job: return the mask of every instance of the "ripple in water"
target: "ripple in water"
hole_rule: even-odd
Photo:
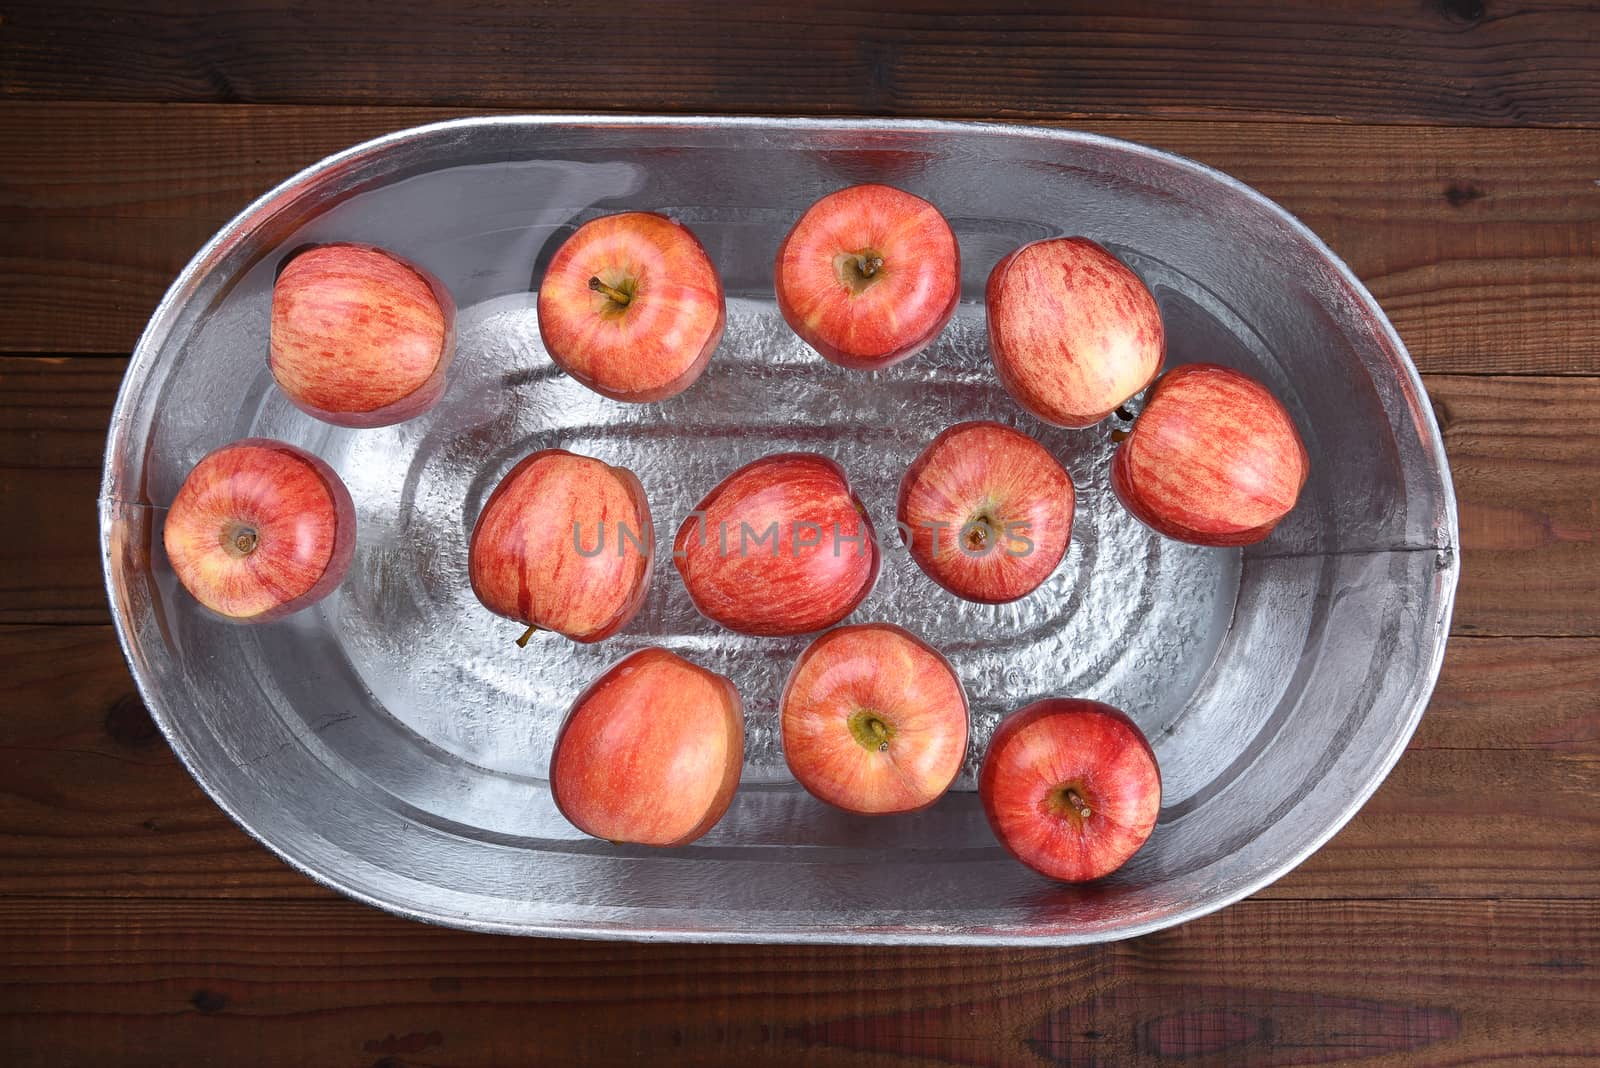
[[[363,682],[391,716],[441,750],[491,773],[543,778],[558,724],[573,699],[604,668],[637,647],[662,645],[733,679],[746,701],[747,782],[788,783],[777,727],[777,702],[784,680],[808,638],[760,639],[734,634],[699,617],[670,562],[670,538],[680,520],[716,482],[737,466],[771,452],[799,449],[821,452],[842,463],[880,532],[893,541],[895,495],[903,470],[937,432],[962,419],[993,418],[1015,425],[1041,440],[1069,469],[1079,493],[1072,545],[1061,567],[1037,592],[1015,604],[988,607],[960,601],[928,580],[897,545],[887,546],[879,584],[850,621],[889,620],[918,633],[950,658],[972,701],[973,741],[958,789],[970,789],[988,738],[1004,713],[1042,696],[1065,695],[1102,699],[1129,711],[1156,743],[1199,685],[1226,631],[1238,583],[1239,553],[1179,544],[1151,533],[1126,514],[1110,492],[1107,428],[1072,431],[1048,427],[1019,410],[990,372],[982,309],[965,305],[934,348],[898,367],[869,376],[828,365],[798,341],[769,302],[731,301],[725,338],[705,377],[683,395],[655,405],[628,405],[602,398],[555,371],[540,346],[532,295],[488,301],[461,314],[459,353],[446,399],[433,413],[397,427],[338,436],[327,453],[357,500],[361,537],[350,578],[325,609],[331,629]],[[557,446],[633,469],[646,487],[656,524],[657,573],[641,614],[619,636],[591,647],[540,633],[521,651],[512,642],[523,628],[483,610],[467,585],[467,539],[482,502],[502,475],[527,452]]]

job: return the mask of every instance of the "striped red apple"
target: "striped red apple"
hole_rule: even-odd
[[[674,543],[674,563],[695,606],[705,616],[735,631],[767,636],[802,634],[833,626],[853,611],[872,590],[881,561],[875,533],[842,468],[833,460],[810,452],[769,455],[739,468],[716,486],[679,528]]]
[[[469,576],[473,592],[489,610],[529,626],[518,643],[522,645],[535,630],[550,630],[582,643],[601,641],[628,623],[642,605],[653,569],[653,532],[646,494],[632,471],[560,449],[546,449],[524,458],[503,477],[485,504],[473,528],[469,545]]]
[[[1000,381],[1021,406],[1046,423],[1066,427],[1093,426],[1147,386],[1159,371],[1166,350],[1163,324],[1153,295],[1133,271],[1097,243],[1078,236],[1035,241],[1005,256],[992,271],[987,284],[986,299],[991,352]]]
[[[273,288],[269,342],[271,374],[291,401],[308,414],[343,427],[372,428],[403,422],[430,409],[442,396],[454,350],[454,302],[443,284],[421,268],[388,251],[360,244],[339,243],[312,247],[291,257],[282,267]]]
[[[580,383],[609,398],[631,402],[658,401],[685,391],[702,375],[723,333],[725,318],[724,290],[719,276],[705,250],[689,229],[660,213],[626,212],[593,219],[579,227],[553,256],[538,292],[538,321],[543,342],[552,360]]]
[[[728,679],[667,651],[650,648],[633,653],[605,672],[577,698],[556,739],[549,773],[553,798],[562,815],[586,834],[616,842],[665,847],[684,845],[702,836],[725,814],[735,793],[743,761],[742,699]]]
[[[162,544],[181,585],[205,607],[231,621],[260,622],[279,618],[320,601],[338,586],[349,568],[355,545],[355,514],[350,494],[338,475],[318,457],[284,442],[252,437],[222,447],[205,456],[188,474],[166,515]]]
[[[780,702],[782,741],[786,760],[798,783],[819,799],[846,810],[866,814],[903,813],[929,806],[948,789],[961,768],[968,742],[968,704],[960,682],[948,662],[929,645],[902,628],[885,622],[835,628],[814,641],[803,653],[790,674]]]
[[[821,197],[801,217],[782,242],[775,263],[775,293],[780,312],[798,335],[829,361],[852,369],[879,370],[915,355],[934,341],[952,317],[960,296],[960,262],[958,242],[943,215],[929,202],[901,190],[881,184],[862,184]]]
[[[1041,444],[1023,432],[993,421],[972,421],[950,427],[937,436],[909,468],[900,486],[897,515],[914,561],[932,579],[958,597],[982,603],[1006,603],[1033,592],[1060,565],[1069,545],[1075,506],[1075,490],[1069,474]]]
[[[1001,843],[1019,860],[1048,877],[1068,882],[1084,882],[1107,876],[1127,862],[1152,834],[1161,806],[1161,781],[1155,755],[1141,731],[1126,714],[1108,704],[1080,699],[1052,698],[1033,703],[1003,719],[992,737],[979,774],[979,795],[989,821]]]
[[[1211,363],[1179,366],[1159,380],[1113,460],[1111,478],[1115,494],[1135,517],[1170,538],[1207,546],[1239,546],[1264,540],[1294,507],[1309,474],[1309,457],[1290,413],[1263,384],[1238,371]]]

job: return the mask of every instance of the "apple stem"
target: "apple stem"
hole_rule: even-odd
[[[1080,818],[1088,819],[1092,814],[1092,810],[1075,790],[1069,788],[1066,792],[1066,800],[1069,805],[1076,810]]]
[[[878,748],[881,753],[889,749],[887,732],[881,721],[875,718],[870,718],[867,724],[873,735],[878,741]]]
[[[857,268],[862,277],[871,278],[883,267],[884,261],[882,256],[861,254],[857,258]]]
[[[243,559],[253,553],[259,545],[259,532],[253,527],[241,523],[224,526],[219,532],[219,543],[224,552],[233,559]]]
[[[542,629],[536,625],[529,625],[525,632],[518,638],[516,639],[515,644],[520,648],[525,648],[534,633]]]
[[[609,299],[618,304],[626,306],[630,303],[631,297],[626,293],[605,283],[597,276],[593,276],[589,279],[588,286],[590,290],[602,293]]]
[[[1119,427],[1111,428],[1109,436],[1112,443],[1119,444],[1132,435],[1132,427]],[[1136,420],[1136,415],[1128,409],[1126,402],[1116,408],[1113,413],[1117,419],[1132,423]]]
[[[981,514],[973,519],[969,525],[966,541],[968,549],[974,552],[980,551],[986,548],[996,535],[996,525],[993,519],[987,514]]]

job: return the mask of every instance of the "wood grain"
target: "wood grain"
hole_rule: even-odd
[[[1050,1063],[1088,1066],[1182,1064],[1235,1068],[1358,1061],[1375,1066],[1572,1065],[1600,1053],[1600,906],[1593,902],[1247,902],[1175,930],[1112,946],[1071,950],[605,945],[481,936],[424,927],[341,902],[138,902],[22,898],[0,911],[0,1042],[10,1065],[331,1064],[386,1066],[672,1062],[745,1066],[753,1063],[1006,1065]]]
[[[17,521],[0,524],[0,621],[105,621],[109,612],[99,578],[98,519],[96,509],[100,466],[110,414],[127,362],[119,359],[49,358],[28,359],[0,358],[0,500],[6,503]]]
[[[1457,633],[1484,635],[1600,635],[1600,378],[1428,375],[1425,381],[1442,421],[1460,507],[1464,570],[1453,623]],[[91,623],[109,620],[100,571],[94,509],[103,436],[124,362],[83,357],[60,359],[0,357],[0,491],[6,499],[31,502],[33,521],[0,525],[0,623]]]
[[[1462,633],[1593,634],[1600,601],[1600,420],[1600,380],[1480,378],[1430,379],[1429,389],[1444,428],[1444,440],[1459,498],[1463,573],[1456,608],[1456,629]]]
[[[1590,639],[1481,639],[1459,636],[1448,646],[1445,666],[1435,696],[1410,745],[1409,751],[1506,750],[1538,751],[1553,759],[1600,754],[1600,658],[1594,657],[1600,645]]]
[[[1078,121],[1070,125],[1179,152],[1228,171],[1280,201],[1317,231],[1372,289],[1424,370],[1456,372],[1600,373],[1600,317],[1593,309],[1600,276],[1600,130],[1485,130],[1264,123],[1130,121]],[[179,106],[10,102],[0,130],[0,155],[8,162],[0,182],[0,352],[128,352],[166,287],[193,253],[232,215],[275,183],[331,152],[384,132],[467,113],[448,109]]]
[[[112,405],[127,365],[126,359],[90,359],[59,357],[20,359],[0,357],[0,465],[9,468],[46,469],[98,469],[103,456]]]
[[[1600,788],[1600,639],[1536,640],[1457,638],[1452,642],[1436,696],[1416,741],[1378,793],[1347,828],[1302,866],[1259,896],[1284,899],[1381,898],[1600,898],[1600,813],[1592,802]],[[0,897],[93,893],[98,896],[328,899],[331,895],[291,870],[233,826],[186,775],[139,703],[109,627],[0,627],[0,706],[8,709],[0,739]]]
[[[97,894],[148,894],[199,891],[199,896],[247,894],[322,897],[330,895],[289,869],[242,832],[206,797],[179,763],[140,702],[110,627],[0,628],[0,707],[7,708],[0,744],[6,774],[0,802],[0,900],[17,892],[74,893],[91,886]]]
[[[855,5],[836,0],[809,4],[746,1],[735,12],[709,1],[636,4],[624,11],[573,1],[528,6],[485,0],[320,5],[34,0],[7,6],[0,91],[13,98],[264,103],[454,104],[592,111],[621,110],[1043,117],[1156,115],[1206,119],[1252,117],[1489,125],[1600,125],[1600,13],[1589,3],[1442,1],[1409,4],[1285,5],[1262,2],[1211,3],[1196,9],[1150,2],[1109,5],[1012,4],[996,10],[952,0]]]
[[[385,1068],[571,1063],[1285,1066],[1574,1065],[1600,1063],[1600,380],[1600,255],[1600,6],[1575,0],[1415,0],[1404,5],[1154,4],[784,3],[599,5],[578,0],[207,4],[186,0],[21,0],[0,10],[0,486],[9,521],[0,525],[0,1065],[345,1064]],[[174,274],[215,230],[259,193],[327,153],[390,130],[488,109],[924,115],[1059,123],[1186,153],[1251,183],[1307,221],[1375,292],[1424,371],[1443,426],[1460,497],[1464,572],[1451,647],[1429,712],[1395,771],[1353,821],[1298,869],[1250,900],[1180,928],[1121,944],[1074,950],[640,946],[499,938],[419,926],[346,901],[291,871],[232,824],[183,771],[136,695],[110,628],[100,585],[93,507],[109,406],[136,336]]]

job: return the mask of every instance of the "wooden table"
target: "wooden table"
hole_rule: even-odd
[[[1591,4],[1443,1],[1293,9],[1270,3],[1108,5],[1098,15],[1021,2],[992,17],[971,3],[875,4],[867,11],[748,1],[720,16],[681,4],[337,3],[286,5],[53,0],[0,10],[0,850],[0,1064],[445,1065],[632,1061],[1017,1064],[1371,1065],[1571,1064],[1600,1055],[1600,12]],[[298,876],[236,829],[181,770],[140,704],[113,638],[99,575],[93,505],[108,413],[135,336],[170,280],[209,235],[256,194],[324,154],[394,128],[494,108],[944,116],[1056,123],[1153,144],[1220,166],[1289,207],[1351,264],[1390,314],[1423,373],[1444,430],[1460,501],[1464,569],[1449,655],[1431,710],[1388,783],[1337,838],[1281,882],[1218,915],[1132,942],[1078,950],[701,947],[612,945],[475,936],[402,921],[344,900]]]

